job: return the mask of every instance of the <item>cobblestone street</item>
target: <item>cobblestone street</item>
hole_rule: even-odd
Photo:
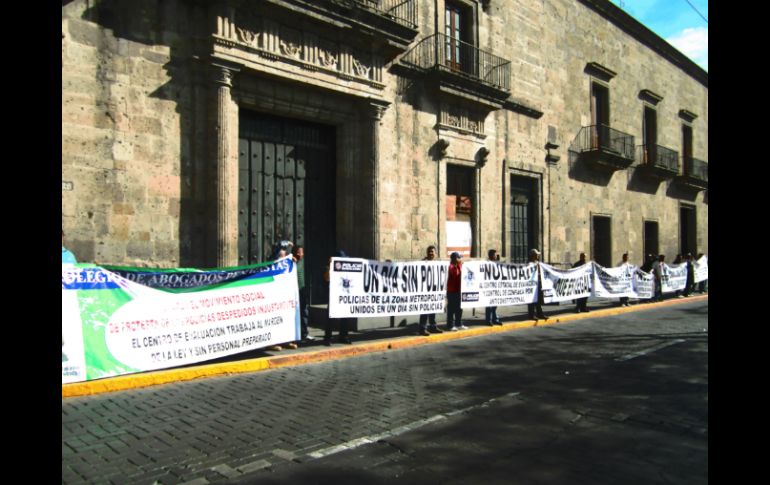
[[[62,483],[151,483],[173,484],[303,482],[382,480],[399,477],[415,482],[432,475],[434,483],[461,483],[472,478],[492,482],[516,469],[524,483],[572,483],[580,475],[585,483],[619,483],[633,470],[650,483],[705,483],[707,471],[708,405],[708,300],[553,326],[526,329],[315,364],[62,400]]]

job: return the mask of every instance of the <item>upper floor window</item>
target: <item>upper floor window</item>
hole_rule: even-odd
[[[607,86],[594,82],[592,85],[591,98],[592,124],[597,125],[610,126],[609,90]]]
[[[643,117],[643,143],[648,149],[657,144],[657,111],[653,108],[645,105]]]
[[[692,159],[692,142],[693,138],[692,127],[688,125],[684,124],[682,127],[682,156],[684,168],[684,173],[686,174],[690,173],[691,169]]]
[[[444,31],[446,39],[445,52],[445,60],[448,67],[455,69],[460,69],[465,65],[473,61],[470,57],[472,56],[472,52],[468,49],[467,45],[473,45],[474,10],[471,6],[459,1],[446,1],[445,6]]]

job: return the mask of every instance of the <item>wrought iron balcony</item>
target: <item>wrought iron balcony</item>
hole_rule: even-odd
[[[708,163],[691,157],[682,157],[683,161],[683,174],[675,178],[676,181],[682,185],[699,190],[703,190],[708,188]]]
[[[675,177],[679,172],[679,157],[678,152],[655,144],[639,145],[637,148],[639,167],[647,173],[661,179],[669,179]]]
[[[582,159],[601,168],[616,170],[628,168],[634,162],[634,137],[604,125],[594,125],[581,128],[571,146],[571,150],[579,153]]]
[[[437,74],[442,82],[449,82],[477,94],[486,95],[499,100],[505,100],[510,94],[510,61],[480,49],[473,45],[439,33],[430,36],[423,39],[402,58],[402,64],[424,72],[432,72]]]
[[[365,8],[370,9],[385,17],[389,18],[402,25],[411,29],[417,29],[417,5],[416,0],[354,0],[354,2],[359,4]]]

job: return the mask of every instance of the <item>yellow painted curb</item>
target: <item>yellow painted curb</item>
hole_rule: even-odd
[[[418,336],[398,337],[381,341],[285,355],[272,356],[218,364],[207,364],[184,368],[148,372],[62,385],[62,398],[72,397],[125,390],[208,377],[245,373],[333,360],[376,352],[380,352],[467,338],[533,327],[565,323],[577,320],[614,315],[690,302],[708,300],[708,295],[669,300],[662,302],[637,304],[631,307],[618,307],[603,309],[595,309],[588,313],[559,315],[550,317],[546,320],[529,320],[509,323],[492,327],[487,326],[456,332],[445,332],[441,334],[433,334],[429,337]]]

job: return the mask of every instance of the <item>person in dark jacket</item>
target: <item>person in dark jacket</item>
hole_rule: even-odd
[[[685,256],[686,270],[687,268],[686,286],[682,293],[684,297],[689,297],[691,293],[695,288],[695,283],[694,279],[695,275],[695,271],[692,254],[688,252]]]
[[[549,318],[543,313],[542,306],[544,300],[542,288],[539,260],[540,252],[536,249],[531,249],[529,255],[529,262],[537,264],[537,294],[538,294],[536,303],[528,304],[528,314],[529,318],[534,320],[541,319],[546,320]]]
[[[703,280],[698,283],[697,284],[697,292],[703,294],[701,293],[706,293],[707,285],[707,281],[709,280],[705,279],[707,280]],[[700,260],[704,255],[703,253],[699,253],[696,260]]]
[[[485,323],[490,326],[497,325],[502,325],[501,321],[497,315],[497,307],[495,306],[485,307]],[[495,249],[489,249],[488,252],[488,261],[495,262],[499,261],[500,258]]]
[[[419,323],[418,334],[424,336],[428,336],[432,333],[443,333],[443,331],[437,327],[434,312],[429,314],[420,314],[419,319]],[[431,261],[435,260],[436,252],[436,246],[429,246],[426,252],[426,256],[422,261]]]
[[[655,261],[655,256],[652,254],[648,254],[645,261],[641,267],[640,266],[640,270],[647,273],[651,273],[652,272],[652,268]]]
[[[629,264],[628,259],[628,253],[626,252],[627,253],[623,253],[621,262],[617,266],[622,266],[628,264]],[[620,305],[623,306],[630,306],[629,299],[629,297],[620,297]]]
[[[591,312],[587,307],[587,297],[585,297],[576,299],[576,313],[585,312]],[[586,264],[586,255],[584,252],[580,252],[579,260],[572,265],[572,268],[576,268],[582,266]]]
[[[355,322],[355,318],[328,318],[327,321],[324,338],[324,345],[329,346],[331,345],[332,333],[332,327],[335,321],[339,323],[339,343],[352,344],[352,342],[348,335],[350,326]],[[325,268],[323,275],[324,280],[328,288],[330,281],[330,272],[332,257],[329,258],[329,263]],[[341,250],[335,252],[334,257],[347,257],[347,254]]]

